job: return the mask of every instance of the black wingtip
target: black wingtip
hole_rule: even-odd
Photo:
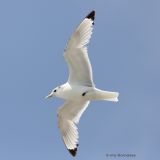
[[[86,17],[86,18],[91,19],[92,19],[93,22],[95,18],[95,11],[94,10],[90,12]]]
[[[75,157],[77,152],[77,148],[79,145],[80,144],[76,144],[77,147],[73,149],[68,149],[68,150],[73,157]]]
[[[77,148],[73,148],[75,149],[68,149],[68,150],[73,157],[75,157],[77,152]]]

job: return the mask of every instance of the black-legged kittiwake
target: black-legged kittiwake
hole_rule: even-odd
[[[65,100],[64,104],[59,108],[58,113],[58,126],[60,130],[61,135],[65,145],[73,157],[76,155],[78,144],[78,134],[77,125],[79,121],[81,116],[89,104],[91,100],[101,100],[114,101],[118,101],[118,97],[119,93],[117,92],[104,91],[96,88],[93,81],[92,70],[91,64],[88,56],[87,49],[87,45],[91,37],[94,23],[95,15],[95,11],[91,11],[84,19],[76,29],[69,40],[67,44],[66,48],[64,52],[64,57],[69,69],[69,76],[68,81],[64,84],[54,88],[51,92],[46,98],[57,97]]]

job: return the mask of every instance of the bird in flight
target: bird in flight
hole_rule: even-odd
[[[67,82],[53,89],[49,95],[45,98],[57,97],[65,100],[64,104],[58,109],[57,118],[58,116],[58,126],[63,140],[66,147],[72,156],[76,156],[77,149],[78,145],[78,137],[79,139],[77,125],[79,122],[81,116],[92,100],[104,100],[117,102],[119,93],[117,92],[113,92],[101,90],[96,88],[93,79],[91,63],[90,62],[87,51],[87,45],[91,37],[94,23],[95,15],[95,11],[93,10],[88,14],[76,29],[73,33],[68,42],[66,48],[64,52],[64,57],[69,69],[69,77]]]

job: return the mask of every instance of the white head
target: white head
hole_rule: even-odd
[[[62,86],[59,86],[55,88],[51,91],[51,93],[45,97],[47,99],[53,97],[58,97],[58,96],[62,89]]]

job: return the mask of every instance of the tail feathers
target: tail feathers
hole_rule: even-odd
[[[103,100],[105,100],[109,101],[118,102],[118,98],[119,94],[118,92],[113,92],[111,93],[113,97],[114,98],[107,98]]]
[[[105,90],[104,95],[104,100],[116,102],[118,102],[118,98],[119,94],[118,92],[106,92]]]
[[[93,93],[91,97],[93,97],[90,99],[95,100],[105,100],[109,101],[118,102],[118,98],[119,94],[120,93],[116,92],[102,91],[103,90],[96,89],[94,93]]]

